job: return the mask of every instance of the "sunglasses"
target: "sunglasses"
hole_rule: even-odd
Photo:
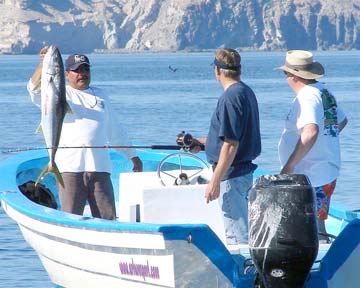
[[[70,71],[77,73],[84,72],[89,72],[90,70],[90,66],[88,65],[82,65],[80,66],[76,69]]]
[[[286,77],[290,77],[295,75],[294,74],[284,71],[283,72]]]

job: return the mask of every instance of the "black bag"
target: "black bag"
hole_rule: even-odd
[[[40,205],[55,209],[57,209],[58,206],[54,196],[50,190],[40,183],[35,187],[35,182],[33,181],[29,181],[19,186],[20,191],[30,200]]]

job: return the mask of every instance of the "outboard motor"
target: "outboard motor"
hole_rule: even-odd
[[[314,191],[307,177],[299,174],[291,175],[282,174],[262,176],[257,179],[249,193],[249,248],[252,259],[258,271],[261,280],[265,288],[297,288],[303,287],[309,272],[316,258],[318,251],[317,217]]]

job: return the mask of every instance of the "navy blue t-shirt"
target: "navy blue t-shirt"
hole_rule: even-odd
[[[239,141],[239,147],[233,163],[225,175],[223,179],[224,180],[247,174],[255,170],[257,166],[251,162],[261,153],[261,142],[259,118],[258,103],[255,95],[249,86],[242,82],[238,82],[230,86],[221,96],[218,101],[216,109],[212,117],[205,147],[207,159],[212,164],[217,164],[222,146],[225,138]]]

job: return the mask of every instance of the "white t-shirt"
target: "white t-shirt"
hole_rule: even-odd
[[[113,144],[118,146],[122,145],[127,146],[131,145],[126,132],[116,120],[112,111],[109,98],[99,89],[94,87],[90,87],[86,90],[78,90],[66,85],[66,99],[73,113],[66,113],[63,123],[59,145],[60,147],[69,146],[101,146]],[[58,149],[55,158],[57,164],[60,172],[111,172],[111,163],[108,149],[98,148],[72,149]],[[30,80],[27,87],[33,103],[40,107],[41,95]],[[137,156],[135,149],[116,149],[127,158],[130,159]]]
[[[316,141],[311,149],[295,167],[293,173],[300,174],[304,174],[308,176],[312,186],[317,187],[330,183],[338,177],[341,163],[338,124],[345,119],[345,115],[342,109],[338,105],[333,95],[321,84],[317,82],[301,89],[294,100],[285,122],[285,126],[280,139],[278,147],[278,151],[281,167],[284,166],[292,153],[300,137],[303,127],[308,124],[317,124],[320,132]]]

